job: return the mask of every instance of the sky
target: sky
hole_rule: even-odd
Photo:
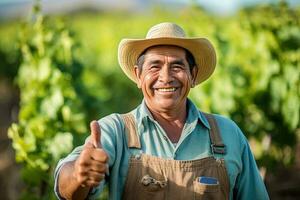
[[[193,1],[197,2],[208,10],[213,12],[216,13],[228,14],[232,14],[237,10],[242,7],[247,6],[249,6],[257,4],[264,4],[277,3],[281,1],[279,0],[195,0]],[[290,5],[294,5],[296,4],[300,5],[300,0],[286,0]],[[172,1],[180,2],[180,0],[169,0]],[[183,0],[186,2],[192,1],[190,0]]]
[[[154,2],[159,4],[163,2],[163,5],[168,5],[169,3],[186,4],[193,2],[193,3],[197,3],[207,10],[215,14],[220,15],[230,15],[235,13],[236,11],[245,6],[249,6],[257,4],[264,4],[277,3],[283,0],[42,0],[43,6],[47,13],[56,11],[63,12],[74,9],[77,9],[83,6],[89,5],[94,8],[106,9],[119,8],[131,9],[133,10],[147,8],[147,5]],[[26,16],[31,9],[32,2],[36,0],[0,0],[0,18],[10,16],[10,17],[19,16]],[[292,6],[296,5],[300,6],[300,0],[285,0],[288,4]]]

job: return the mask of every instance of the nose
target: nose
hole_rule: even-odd
[[[174,78],[172,76],[170,68],[166,65],[164,65],[160,70],[159,74],[159,78],[158,80],[163,83],[168,83],[172,82]]]

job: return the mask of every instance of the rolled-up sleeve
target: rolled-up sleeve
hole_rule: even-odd
[[[100,125],[101,129],[101,141],[102,147],[106,152],[108,154],[109,160],[109,167],[112,167],[114,163],[115,159],[115,137],[116,133],[115,132],[121,128],[115,124],[117,123],[116,115],[110,115],[98,121]],[[68,162],[76,160],[79,156],[83,149],[83,145],[77,147],[66,157],[60,160],[57,165],[54,174],[54,187],[55,195],[56,195],[58,199],[63,199],[60,194],[58,184],[58,180],[60,172],[64,164]],[[110,175],[110,171],[106,171],[106,179],[100,182],[100,184],[96,187],[92,188],[89,193],[87,199],[94,199],[98,198],[100,194],[103,190],[105,185],[106,185],[106,181]],[[86,141],[88,141],[90,137],[87,137]]]

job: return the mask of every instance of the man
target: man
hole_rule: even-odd
[[[68,156],[59,162],[55,174],[55,191],[60,199],[92,199],[98,197],[106,183],[109,187],[109,199],[269,199],[269,198],[246,139],[235,123],[230,120],[218,115],[210,115],[199,111],[191,101],[187,98],[190,88],[206,80],[213,73],[216,63],[216,58],[214,48],[208,40],[201,38],[186,38],[183,29],[174,23],[161,23],[151,28],[148,32],[146,39],[125,39],[120,42],[118,55],[120,66],[128,77],[135,82],[142,91],[144,96],[143,102],[134,110],[126,114],[113,114],[91,123],[91,135],[83,146],[77,148]]]

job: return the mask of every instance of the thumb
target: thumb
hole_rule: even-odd
[[[101,144],[101,132],[100,127],[97,121],[95,120],[94,120],[90,123],[91,135],[91,140],[90,140],[94,147],[96,148],[100,148],[102,147]]]

